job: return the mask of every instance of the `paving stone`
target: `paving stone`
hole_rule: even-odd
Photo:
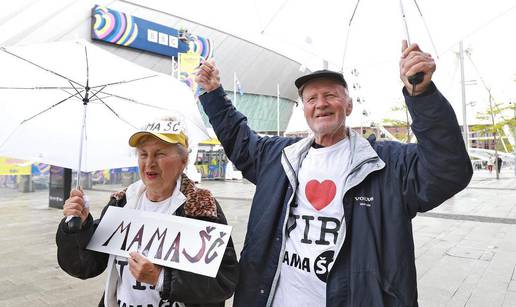
[[[507,290],[512,292],[516,292],[516,280],[511,280],[509,283],[509,285],[507,289]]]
[[[430,269],[419,281],[419,285],[423,288],[430,287],[445,290],[448,294],[447,300],[452,297],[452,296],[457,290],[470,273],[476,262],[473,259],[444,256],[439,260],[437,264]]]
[[[463,258],[476,259],[480,259],[484,253],[486,251],[482,249],[469,248],[463,247],[454,247],[450,249],[445,253],[449,256]]]
[[[505,297],[504,300],[502,307],[516,307],[516,292],[508,292]]]
[[[506,292],[501,290],[493,289],[483,289],[482,291],[478,291],[474,292],[470,298],[465,306],[472,307],[485,307],[487,306],[491,307],[496,306],[501,306],[504,304]]]
[[[434,307],[444,306],[449,299],[451,293],[445,289],[438,287],[426,286],[424,292],[419,292],[419,296],[418,299],[419,305],[423,307],[423,306]]]
[[[0,300],[0,304],[1,306],[3,300],[7,300],[14,299],[21,297],[22,297],[27,293],[33,292],[33,293],[37,291],[37,288],[34,287],[30,285],[27,285],[23,287],[15,284],[8,280],[3,280],[5,281],[0,284],[0,294],[1,292]]]
[[[25,297],[18,297],[16,298],[4,301],[0,301],[0,305],[5,304],[1,306],[14,307],[19,307],[36,306],[40,307],[41,306],[51,306],[53,305],[47,303],[40,298],[36,298],[31,300]]]

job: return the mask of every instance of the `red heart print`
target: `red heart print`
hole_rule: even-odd
[[[306,185],[305,190],[305,194],[308,200],[315,209],[319,211],[326,207],[334,198],[336,194],[336,186],[334,182],[330,180],[325,180],[321,183],[317,180],[314,179],[309,181]]]

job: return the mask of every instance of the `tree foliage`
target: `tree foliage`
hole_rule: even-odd
[[[410,126],[411,123],[407,107],[404,102],[400,102],[400,103],[392,108],[391,109],[394,113],[398,115],[402,115],[405,119],[404,120],[389,118],[383,120],[384,125],[396,127],[401,127],[405,128],[408,133],[393,133],[394,136],[399,140],[408,144],[413,137],[412,129],[411,131]]]
[[[476,118],[483,122],[483,124],[479,124],[472,126],[470,130],[474,132],[485,132],[497,135],[497,149],[503,149],[500,138],[504,137],[508,139],[512,135],[506,135],[503,128],[506,125],[511,128],[516,126],[516,119],[514,115],[515,113],[516,103],[498,103],[494,101],[492,103],[485,111],[477,113]],[[512,147],[509,142],[506,142],[507,150],[512,151]]]

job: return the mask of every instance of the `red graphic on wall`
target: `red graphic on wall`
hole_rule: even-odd
[[[322,183],[314,179],[309,181],[306,185],[305,190],[305,194],[308,200],[315,209],[319,211],[325,208],[334,198],[336,194],[336,186],[334,182],[330,180],[324,180]]]

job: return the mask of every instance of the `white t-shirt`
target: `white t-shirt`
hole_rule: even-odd
[[[300,168],[298,178],[299,183],[296,194],[296,202],[291,208],[286,233],[286,248],[280,270],[280,276],[273,303],[273,307],[304,306],[326,306],[326,277],[333,264],[336,243],[339,236],[345,237],[346,228],[344,219],[343,196],[345,179],[349,170],[349,162],[350,148],[349,139],[346,138],[331,146],[323,148],[310,148]]]
[[[124,257],[115,256],[115,265],[118,274],[117,291],[117,299],[119,306],[123,307],[136,306],[158,306],[161,299],[159,292],[162,286],[164,270],[162,269],[160,275],[158,284],[156,286],[136,281],[134,277],[129,270],[128,259]],[[151,212],[167,214],[173,213],[187,199],[180,191],[180,180],[179,178],[172,196],[162,201],[156,202],[149,200],[145,191],[138,201],[136,209]],[[176,302],[171,306],[184,306],[182,303]],[[130,248],[137,251],[136,244]]]

